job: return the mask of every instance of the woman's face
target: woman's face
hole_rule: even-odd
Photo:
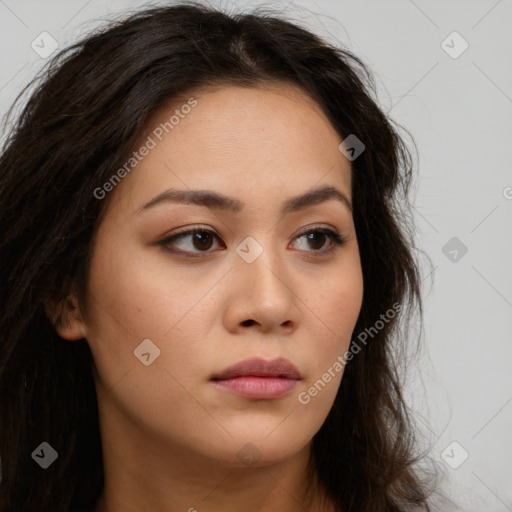
[[[223,87],[192,95],[198,103],[176,102],[157,113],[141,141],[138,162],[110,194],[114,195],[94,241],[85,316],[79,321],[80,335],[86,337],[93,355],[102,433],[121,448],[162,456],[168,453],[202,457],[233,467],[250,463],[264,465],[288,458],[304,450],[324,421],[332,405],[343,373],[331,369],[348,347],[362,302],[363,284],[357,240],[350,207],[341,197],[351,203],[351,164],[337,148],[342,139],[310,97],[286,84],[268,88]],[[289,360],[299,372],[299,379],[256,376],[220,381],[211,380],[236,363],[252,358]],[[173,200],[168,192],[192,194],[199,191],[222,199],[187,202]],[[338,195],[308,197],[313,191],[328,187],[338,190]],[[203,232],[168,241],[170,237],[192,228]],[[339,246],[325,232],[338,233],[346,241]],[[312,394],[307,391],[321,379],[323,384]],[[329,380],[322,378],[331,368]]]

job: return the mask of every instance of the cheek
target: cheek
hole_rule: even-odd
[[[125,251],[121,254],[112,251],[97,254],[91,262],[91,279],[89,285],[89,316],[87,324],[87,338],[100,375],[107,385],[112,385],[128,372],[137,373],[145,367],[137,357],[148,352],[144,347],[150,348],[150,360],[155,353],[155,363],[151,367],[164,367],[176,376],[191,373],[204,340],[204,333],[214,309],[205,307],[205,295],[219,279],[185,271],[176,265],[172,266],[166,262],[165,258],[148,260],[134,251]],[[154,378],[154,371],[140,374],[142,380]]]
[[[191,310],[198,304],[210,286],[206,277],[198,272],[193,273],[185,271],[177,265],[168,263],[165,258],[147,258],[133,250],[120,255],[113,252],[94,258],[91,264],[91,272],[90,291],[96,303],[103,311],[102,318],[107,324],[114,322],[123,326],[127,336],[134,340],[155,337],[161,338],[167,335],[180,321]]]
[[[338,341],[348,345],[350,336],[354,328],[362,305],[363,293],[363,279],[361,269],[358,265],[343,269],[322,281],[321,286],[307,303],[318,316],[325,326],[326,331],[331,334],[330,338],[332,342]]]
[[[178,415],[182,417],[199,414],[201,421],[206,421],[197,410],[197,404],[185,390],[191,388],[190,380],[198,360],[201,326],[197,323],[204,320],[195,315],[194,306],[209,287],[207,282],[185,285],[188,280],[178,273],[171,275],[162,268],[148,265],[143,259],[104,256],[94,258],[91,264],[90,296],[87,339],[93,355],[99,381],[98,396],[105,403],[115,402],[116,406],[108,410],[113,411],[118,409],[145,428],[154,430],[159,425],[179,429],[174,433],[177,437],[182,424],[173,420]]]
[[[326,411],[330,408],[342,379],[344,365],[340,363],[340,357],[344,361],[361,308],[363,295],[363,280],[361,268],[358,264],[352,267],[343,269],[334,276],[323,282],[323,286],[308,304],[317,318],[313,320],[320,328],[312,340],[310,360],[315,361],[307,381],[306,397],[301,403],[305,404],[311,400],[313,409],[317,407]]]

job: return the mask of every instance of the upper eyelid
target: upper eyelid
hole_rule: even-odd
[[[222,240],[222,236],[217,233],[214,229],[208,227],[196,226],[198,227],[185,228],[181,231],[169,235],[164,237],[163,241],[170,240],[178,237],[182,235],[191,235],[198,232],[208,232],[212,234]],[[302,236],[312,231],[317,231],[324,230],[331,231],[335,233],[339,233],[337,229],[331,226],[327,226],[318,224],[314,224],[314,225],[306,227],[299,231],[294,237]]]

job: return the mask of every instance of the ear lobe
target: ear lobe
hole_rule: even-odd
[[[65,300],[57,301],[50,299],[44,299],[45,311],[46,315],[54,327],[58,335],[66,340],[73,341],[85,338],[85,324],[75,294],[71,293]]]

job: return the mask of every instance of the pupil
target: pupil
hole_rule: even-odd
[[[202,232],[198,233],[194,233],[194,244],[196,248],[201,249],[208,249],[211,247],[211,243],[205,247],[204,244],[205,242],[204,237],[208,238],[209,236],[210,238],[210,234],[206,232]],[[196,242],[199,242],[199,246],[196,245]]]
[[[318,243],[318,237],[320,237],[320,239],[325,236],[325,234],[318,232],[320,233],[310,233],[308,237],[309,240],[315,242],[315,238],[316,240],[317,238],[316,243]],[[318,246],[320,247],[312,247],[316,249],[323,247],[323,243]]]

